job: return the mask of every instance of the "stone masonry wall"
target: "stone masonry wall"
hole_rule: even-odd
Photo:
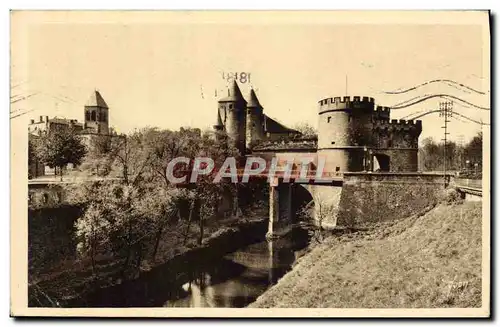
[[[344,179],[337,217],[337,226],[360,227],[374,223],[405,218],[437,204],[438,194],[443,188],[443,177],[438,175],[404,173],[396,174],[392,173],[354,174],[349,173],[344,175]]]

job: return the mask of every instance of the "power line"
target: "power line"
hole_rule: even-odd
[[[382,91],[382,93],[389,94],[401,94],[406,93],[410,91],[415,90],[423,86],[428,85],[434,83],[445,83],[458,89],[457,86],[459,86],[468,90],[484,95],[485,93],[481,91],[476,90],[468,86],[450,79],[434,79],[436,80],[431,80],[403,90],[389,91]]]
[[[467,116],[457,112],[454,112],[454,114],[459,116],[470,121],[480,125],[491,125],[471,118]],[[435,113],[440,112],[439,108],[438,110],[431,110],[424,113],[411,118],[409,118],[409,120],[413,120]],[[455,116],[451,117],[456,119],[456,117]],[[405,116],[408,117],[410,116]]]
[[[420,110],[415,112],[414,112],[400,118],[401,119],[407,119],[412,116],[417,114],[427,112],[424,110]],[[414,119],[416,118],[412,118],[410,119]]]
[[[34,109],[29,109],[31,110],[27,110],[23,112],[10,117],[10,119],[13,119],[26,114],[30,112],[34,111]]]
[[[482,122],[482,119],[481,121],[475,120],[469,117],[464,115],[457,112],[455,112],[455,114],[470,121],[471,122],[473,122],[480,125],[490,125],[490,124]],[[452,117],[455,118],[457,117]]]
[[[35,92],[35,93],[30,94],[26,96],[24,96],[21,98],[15,99],[10,101],[12,102],[9,103],[13,104],[27,99],[38,94],[39,94],[39,92]]]
[[[434,94],[430,95],[427,95],[415,97],[409,100],[407,100],[390,107],[390,108],[395,110],[400,109],[406,108],[417,104],[428,100],[434,98],[441,98],[451,100],[455,100],[469,105],[478,109],[485,110],[490,110],[490,108],[484,107],[479,106],[467,101],[453,95],[445,94]],[[410,103],[407,103],[411,101],[414,101]]]

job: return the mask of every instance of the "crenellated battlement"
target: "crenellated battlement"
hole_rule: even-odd
[[[397,132],[408,132],[415,135],[419,135],[422,130],[422,120],[407,120],[401,119],[399,120],[395,119],[389,120],[380,120],[374,122],[374,130],[377,131],[385,130],[392,133]]]
[[[390,109],[392,108],[384,106],[378,106],[377,104],[376,111],[377,112],[390,112]]]
[[[320,105],[335,104],[340,103],[361,102],[374,103],[374,98],[369,97],[365,96],[361,97],[362,96],[353,96],[351,101],[351,96],[345,96],[343,97],[336,97],[326,98],[322,100],[318,101]]]
[[[326,98],[319,101],[319,109],[320,113],[327,111],[333,110],[358,109],[373,110],[375,101],[374,98],[369,97],[365,96],[352,96],[354,97],[347,96],[342,97],[336,97]]]
[[[373,114],[374,120],[389,120],[390,118],[390,107],[381,106],[377,106],[376,109]]]
[[[418,140],[422,130],[422,120],[391,119],[391,107],[376,105],[373,98],[365,96],[339,97],[326,98],[319,101],[318,144],[318,151],[329,156],[330,169],[337,171],[358,171],[376,169],[383,171],[418,171]],[[372,152],[365,152],[369,148]],[[376,163],[379,168],[374,168]]]

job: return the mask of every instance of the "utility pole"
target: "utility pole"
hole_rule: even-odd
[[[464,135],[462,134],[458,136],[458,140],[459,150],[460,151],[459,156],[459,170],[462,171],[463,167],[463,157],[464,151],[463,147],[464,143]]]
[[[447,183],[447,178],[446,174],[447,170],[446,161],[447,136],[449,134],[447,131],[447,123],[451,121],[447,118],[452,117],[453,109],[453,101],[448,101],[444,102],[440,102],[439,105],[440,111],[439,115],[440,117],[444,117],[444,126],[441,127],[444,128],[444,139],[442,139],[444,142],[444,148],[443,153],[444,159],[443,163],[444,167],[444,186],[446,189]]]

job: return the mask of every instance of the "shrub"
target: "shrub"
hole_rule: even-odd
[[[440,202],[446,204],[446,205],[459,204],[463,202],[463,199],[460,193],[454,188],[448,188],[444,190],[443,190],[440,195]]]

